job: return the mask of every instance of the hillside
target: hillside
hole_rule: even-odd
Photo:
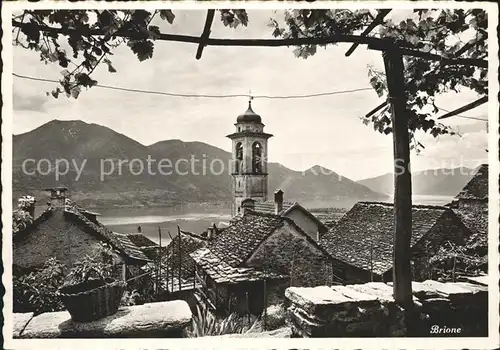
[[[412,173],[412,189],[414,194],[419,195],[430,195],[455,196],[472,177],[473,169],[463,167],[461,168],[447,168],[431,169]],[[394,192],[393,183],[394,176],[391,172],[383,175],[358,181],[358,183],[363,185],[374,191],[391,195]]]
[[[62,121],[54,120],[31,131],[13,137],[13,190],[14,198],[22,194],[30,194],[40,197],[41,189],[57,185],[63,185],[69,187],[73,198],[88,206],[139,206],[172,205],[184,203],[227,203],[231,198],[231,179],[227,167],[230,159],[230,153],[216,147],[200,142],[184,142],[180,140],[168,140],[145,146],[130,138],[105,127],[80,121]],[[351,202],[363,199],[378,199],[382,197],[365,186],[343,177],[327,169],[316,166],[302,173],[287,168],[277,163],[270,163],[268,167],[269,173],[269,193],[280,187],[285,191],[285,200],[302,201],[347,201]],[[46,175],[28,175],[23,173],[22,164],[27,159],[44,160],[41,167],[45,171],[50,164],[53,169],[58,158],[70,160],[70,170],[57,181],[54,170]],[[211,173],[203,164],[208,167],[213,159],[221,160],[225,165],[226,169],[219,175]],[[169,160],[171,166],[163,169],[163,175],[158,171],[158,162],[163,159]],[[198,160],[193,168],[185,162],[176,162],[180,159],[188,159],[192,157]],[[34,171],[34,164],[30,162],[25,170]],[[148,159],[155,160],[150,162],[152,171],[148,171]],[[77,181],[78,170],[83,168],[83,172]],[[101,180],[101,167],[106,172]],[[61,164],[61,170],[65,170],[65,165]],[[179,172],[172,171],[177,166]],[[141,163],[144,169],[141,173]]]

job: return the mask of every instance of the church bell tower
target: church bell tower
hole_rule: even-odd
[[[247,111],[237,117],[235,133],[226,136],[232,140],[232,164],[231,164],[233,200],[231,208],[231,216],[238,215],[241,211],[241,203],[245,198],[250,198],[256,201],[266,201],[268,188],[267,159],[268,153],[267,140],[274,135],[264,133],[264,126],[260,116],[253,111],[250,99]]]

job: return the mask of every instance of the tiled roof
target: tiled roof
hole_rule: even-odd
[[[150,247],[157,246],[159,245],[141,233],[129,233],[131,234],[126,234],[129,240],[134,244],[139,247]]]
[[[465,186],[462,190],[456,197],[458,199],[465,199],[488,200],[488,164],[482,164],[477,170],[475,174],[469,182]]]
[[[250,255],[260,244],[264,240],[279,227],[283,226],[284,218],[279,216],[254,212],[250,212],[245,214],[213,239],[208,246],[212,253],[222,259],[230,265],[236,267],[246,260]]]
[[[335,226],[320,239],[320,245],[324,247],[332,257],[362,269],[371,270],[371,260],[373,263],[373,273],[381,274],[392,268],[394,218],[393,205],[388,203],[366,202],[359,202],[337,222]],[[444,213],[451,210],[444,207],[414,205],[412,213],[412,231],[411,244],[414,245],[419,239],[423,237]]]
[[[191,256],[198,265],[213,279],[215,283],[222,284],[222,283],[233,284],[245,281],[254,281],[264,279],[271,279],[286,278],[286,276],[267,272],[259,271],[250,267],[236,267],[232,266],[215,254],[208,248],[201,248],[192,253]]]

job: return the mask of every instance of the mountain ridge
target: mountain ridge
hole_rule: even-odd
[[[474,169],[466,167],[456,167],[454,168],[438,168],[412,172],[412,192],[416,195],[431,195],[456,196],[465,185],[473,177]],[[387,173],[375,177],[359,180],[356,182],[369,188],[374,191],[392,196],[394,187],[394,173]]]
[[[153,164],[151,173],[145,171],[139,172],[141,164],[144,168],[149,157],[176,161],[196,156],[209,162],[215,159],[221,160],[228,165],[232,155],[224,150],[200,141],[164,140],[146,146],[127,136],[102,125],[75,120],[69,121],[53,120],[28,132],[13,136],[13,196],[31,193],[35,195],[41,195],[40,189],[65,184],[70,190],[73,198],[90,207],[103,206],[123,206],[180,205],[188,203],[228,203],[231,199],[231,177],[228,169],[219,175],[212,173],[200,175],[194,173],[205,171],[201,160],[190,169],[186,166],[178,171],[168,175],[159,174],[158,166]],[[268,163],[269,181],[269,193],[280,187],[285,193],[285,200],[296,201],[325,201],[352,204],[359,200],[381,199],[386,197],[363,185],[342,176],[331,170],[318,165],[303,171],[295,171],[277,163]],[[79,179],[75,181],[78,171],[70,164],[71,169],[56,181],[54,168],[44,176],[40,175],[34,176],[25,174],[22,169],[23,162],[27,159],[39,160],[44,158],[46,167],[53,167],[58,159],[70,159],[78,165],[85,163]],[[106,172],[110,174],[103,177],[103,159]],[[180,176],[181,171],[194,170]],[[33,163],[28,171],[36,170]],[[118,168],[123,171],[118,174]]]

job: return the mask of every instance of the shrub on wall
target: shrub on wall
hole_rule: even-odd
[[[272,305],[267,308],[265,316],[265,321],[264,325],[266,330],[274,330],[284,326],[286,317],[286,308],[281,304],[279,305]]]
[[[30,214],[26,211],[22,209],[18,209],[13,211],[12,217],[13,229],[13,233],[15,233],[26,228],[28,226],[33,222],[33,219]]]
[[[108,244],[100,244],[92,256],[91,255],[87,255],[80,260],[74,263],[73,266],[66,279],[68,284],[75,284],[84,282],[91,278],[100,279],[112,278],[115,273],[116,275],[116,267],[113,260],[114,254],[113,250]]]

